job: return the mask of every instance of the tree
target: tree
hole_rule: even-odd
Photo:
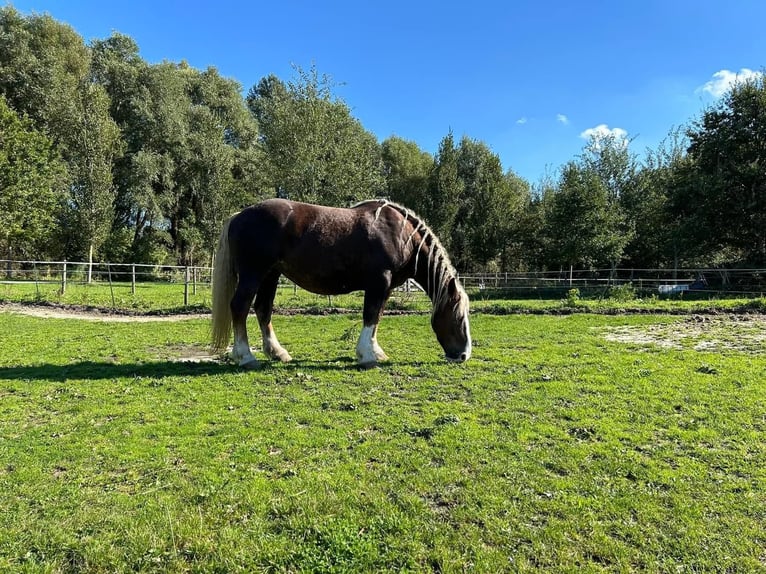
[[[452,130],[441,140],[435,159],[435,166],[431,173],[427,190],[427,196],[424,201],[421,214],[429,223],[449,251],[465,250],[465,238],[454,232],[454,226],[464,187],[464,183],[460,178],[458,171],[458,151],[455,145]]]
[[[190,103],[186,117],[188,132],[183,149],[185,156],[177,161],[176,184],[173,203],[167,215],[171,222],[170,233],[179,252],[179,260],[190,265],[201,259],[195,255],[201,251],[204,258],[211,254],[210,249],[215,244],[223,222],[232,212],[254,201],[260,196],[259,181],[253,178],[253,166],[262,163],[260,153],[256,148],[257,128],[240,95],[240,86],[236,82],[221,77],[213,67],[201,72],[188,69],[184,70]]]
[[[112,160],[119,147],[119,131],[109,114],[109,98],[103,88],[90,78],[90,52],[79,35],[69,26],[57,22],[47,15],[24,18],[12,9],[4,8],[0,14],[0,46],[3,54],[0,59],[0,88],[16,111],[29,115],[36,129],[49,136],[68,165],[70,197],[61,227],[64,254],[79,255],[87,254],[90,260],[111,227],[111,209],[112,197],[111,174]]]
[[[234,211],[261,198],[265,182],[262,175],[264,162],[258,141],[257,125],[240,94],[241,86],[234,81],[221,77],[213,67],[200,72],[184,64],[163,63],[151,66],[138,57],[138,46],[127,36],[114,34],[108,40],[93,43],[93,74],[112,94],[112,116],[118,120],[126,146],[114,165],[116,196],[111,248],[121,259],[156,263],[165,261],[172,255],[176,262],[190,264],[208,261],[223,221]]]
[[[267,158],[270,164],[270,173],[275,194],[298,200],[335,205],[344,205],[359,199],[382,195],[384,183],[379,145],[375,137],[364,129],[357,119],[352,118],[348,106],[332,94],[332,80],[327,75],[320,77],[313,66],[308,73],[297,67],[298,79],[286,84],[274,76],[264,78],[250,90],[247,102],[258,122]]]
[[[477,266],[485,268],[489,262],[495,260],[503,249],[511,228],[510,223],[520,206],[510,184],[513,180],[504,173],[498,156],[492,152],[485,143],[463,137],[458,148],[457,163],[457,174],[462,183],[461,200],[456,214],[452,232],[452,241],[456,262],[462,270]]]
[[[748,80],[737,82],[724,97],[686,130],[690,143],[688,150],[689,160],[687,183],[691,175],[692,184],[678,185],[671,202],[671,211],[682,219],[683,233],[696,244],[699,252],[718,253],[720,261],[745,262],[762,266],[766,261],[766,150],[766,78],[761,74]]]
[[[68,127],[64,150],[64,158],[69,166],[71,178],[67,220],[75,225],[66,228],[75,233],[75,240],[80,242],[89,262],[88,281],[92,280],[92,266],[94,257],[107,237],[112,226],[114,207],[114,192],[112,184],[112,165],[121,145],[119,129],[108,114],[109,98],[103,87],[85,79],[81,82],[76,99],[69,102],[72,108],[70,112],[62,115],[62,122],[66,120]]]
[[[630,186],[628,190],[621,198],[621,203],[633,233],[631,239],[625,249],[624,258],[625,264],[635,268],[660,268],[673,263],[677,265],[679,250],[678,224],[668,215],[668,199],[671,189],[680,183],[680,176],[687,161],[685,150],[688,142],[680,130],[674,129],[659,145],[655,150],[647,150],[646,162],[635,174],[636,185]]]
[[[547,221],[547,232],[552,241],[552,258],[567,266],[590,268],[619,261],[627,239],[617,231],[624,223],[615,203],[610,202],[608,189],[597,173],[574,162],[570,162],[564,167],[558,189],[552,199],[551,209]]]
[[[382,143],[382,161],[386,181],[387,195],[390,199],[406,206],[419,214],[425,213],[427,208],[427,189],[429,178],[434,168],[434,157],[421,150],[416,143],[392,135]]]
[[[50,239],[55,220],[55,215],[64,195],[66,178],[66,169],[50,140],[33,128],[30,120],[20,118],[7,104],[4,97],[0,96],[0,250],[9,258],[20,255],[27,257],[38,257],[42,255],[45,244]]]

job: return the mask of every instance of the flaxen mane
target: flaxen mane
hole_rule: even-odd
[[[422,286],[431,297],[434,311],[447,303],[448,297],[448,292],[446,288],[450,279],[458,277],[457,272],[451,262],[446,250],[436,235],[421,217],[404,206],[385,199],[373,199],[359,202],[351,207],[357,207],[372,203],[377,203],[378,207],[375,212],[375,222],[379,218],[382,210],[387,207],[393,209],[402,215],[402,233],[409,220],[413,228],[405,243],[405,250],[413,241],[414,236],[420,233],[420,241],[416,248],[415,255],[415,272],[417,272],[421,248],[425,245],[428,251],[427,266],[428,284]],[[454,310],[456,316],[463,316],[467,310],[467,297],[463,297],[461,292],[460,303]]]

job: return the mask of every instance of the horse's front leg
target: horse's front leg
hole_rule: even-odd
[[[255,300],[254,306],[262,335],[263,343],[263,351],[268,357],[284,362],[288,362],[292,359],[290,355],[280,344],[275,334],[271,321],[273,309],[273,303],[277,287],[280,274],[277,272],[272,272],[262,281]]]
[[[373,367],[380,361],[388,360],[388,357],[380,346],[377,341],[377,327],[385,304],[390,294],[390,289],[387,288],[383,291],[372,289],[365,290],[363,317],[363,328],[356,349],[357,360],[359,365],[365,367]]]

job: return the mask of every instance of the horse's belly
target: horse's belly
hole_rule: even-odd
[[[327,272],[310,274],[303,272],[297,272],[291,269],[284,269],[283,274],[290,280],[301,288],[316,294],[325,295],[335,295],[349,293],[349,292],[364,289],[361,284],[348,274],[328,273]]]

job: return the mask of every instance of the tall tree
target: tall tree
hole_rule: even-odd
[[[519,210],[519,206],[512,195],[510,181],[503,172],[499,157],[491,151],[485,143],[463,137],[458,148],[457,165],[458,176],[462,183],[462,192],[452,231],[452,243],[456,261],[461,269],[476,267],[486,268],[487,264],[498,257],[508,236],[509,222]]]
[[[427,189],[429,177],[434,168],[434,159],[432,155],[421,150],[415,142],[405,140],[396,136],[391,136],[382,143],[382,158],[386,180],[387,194],[389,198],[406,206],[421,214],[425,213],[427,208]]]
[[[626,238],[617,232],[623,223],[621,215],[609,197],[610,193],[602,180],[597,173],[574,162],[570,162],[564,167],[558,189],[554,196],[547,221],[548,233],[552,240],[553,258],[566,266],[590,268],[619,261],[626,243]]]
[[[719,254],[719,260],[726,260],[730,263],[745,262],[756,265],[766,264],[766,119],[766,78],[761,74],[748,80],[737,82],[716,105],[705,111],[702,117],[688,128],[687,132],[690,142],[688,152],[695,181],[693,185],[680,185],[674,194],[671,207],[675,214],[683,216],[684,231],[687,237],[693,238],[700,251]]]
[[[453,230],[464,188],[464,184],[459,175],[458,158],[458,150],[455,145],[452,130],[441,140],[435,159],[435,166],[431,174],[428,187],[428,195],[423,205],[423,215],[448,249],[452,251],[465,249],[464,237],[455,234]]]
[[[33,128],[30,120],[21,118],[8,107],[4,97],[0,96],[0,252],[9,258],[18,257],[39,257],[47,254],[43,251],[52,234],[56,214],[64,196],[66,183],[66,168],[49,139]]]
[[[353,118],[347,105],[332,93],[333,81],[326,75],[320,77],[314,66],[308,72],[296,67],[298,78],[285,84],[273,75],[265,78],[250,90],[247,101],[258,122],[267,157],[271,165],[272,184],[276,194],[300,200],[336,205],[343,205],[359,199],[379,195],[385,190],[379,145],[375,137],[364,129],[359,121]]]
[[[204,246],[214,245],[223,222],[233,211],[253,202],[259,195],[258,182],[251,177],[254,173],[246,164],[258,162],[261,156],[256,148],[257,127],[240,95],[240,87],[238,83],[220,76],[213,67],[200,73],[190,69],[185,70],[190,103],[187,113],[188,133],[184,150],[186,157],[179,160],[173,206],[168,213],[171,223],[171,233],[179,253],[179,260],[189,264],[200,262],[199,251],[205,257],[211,254]]]
[[[57,147],[68,165],[70,197],[67,204],[69,212],[62,227],[65,254],[92,257],[111,226],[111,205],[112,201],[111,162],[119,146],[119,132],[109,113],[109,99],[103,87],[93,82],[90,73],[91,53],[80,36],[69,26],[55,21],[49,15],[22,17],[11,8],[4,8],[0,16],[0,43],[3,49],[0,58],[0,87],[14,109],[29,116],[37,129],[48,135]]]
[[[668,215],[668,198],[670,191],[677,183],[684,164],[687,160],[685,149],[688,143],[680,130],[675,129],[653,150],[647,150],[645,163],[635,174],[636,185],[630,186],[621,198],[621,203],[633,233],[625,251],[623,264],[636,268],[661,268],[673,263],[678,253],[678,226]]]
[[[68,163],[71,177],[68,221],[75,225],[67,228],[75,232],[75,240],[80,242],[89,263],[88,281],[91,281],[93,258],[107,237],[112,226],[114,207],[114,190],[112,184],[112,164],[121,147],[120,130],[108,114],[109,98],[102,86],[83,79],[74,100],[70,101],[71,110],[62,115],[62,127],[67,130],[63,152],[64,158]]]

